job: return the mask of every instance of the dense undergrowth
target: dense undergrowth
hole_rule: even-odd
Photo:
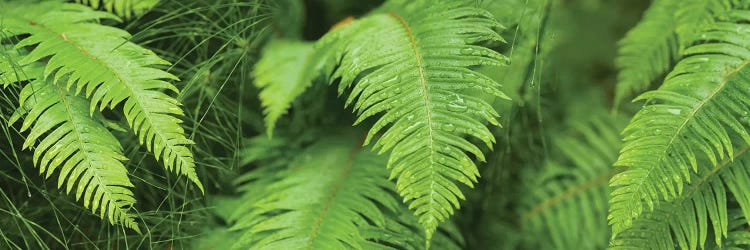
[[[205,0],[115,0],[39,1],[1,0],[0,5],[0,225],[0,249],[572,249],[745,249],[750,247],[750,173],[746,154],[750,149],[750,72],[745,68],[750,57],[750,2],[742,0],[475,0],[361,0]]]

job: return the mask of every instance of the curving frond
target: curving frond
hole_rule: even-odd
[[[186,176],[202,190],[202,185],[197,177],[192,153],[188,147],[193,142],[185,137],[183,128],[180,126],[181,120],[175,117],[183,114],[177,101],[163,91],[178,92],[177,88],[164,79],[175,79],[174,76],[155,67],[169,64],[152,52],[128,41],[130,35],[125,31],[115,28],[101,25],[96,22],[104,19],[117,20],[117,17],[105,12],[96,11],[84,6],[73,4],[66,4],[55,1],[46,1],[35,5],[7,3],[0,4],[1,21],[4,28],[16,35],[30,35],[17,43],[17,47],[37,46],[19,63],[26,64],[48,58],[44,75],[58,80],[64,77],[68,78],[67,88],[75,88],[76,93],[84,92],[91,100],[91,113],[96,109],[113,108],[122,102],[123,112],[130,126],[143,144],[161,160],[167,169]]]
[[[334,47],[340,61],[331,78],[340,80],[340,94],[351,88],[347,104],[352,104],[359,117],[355,124],[382,113],[366,137],[365,144],[382,132],[373,148],[381,153],[392,151],[388,164],[392,178],[397,178],[397,189],[417,215],[429,238],[440,223],[448,218],[464,197],[455,181],[471,187],[480,174],[467,152],[484,162],[483,151],[464,137],[469,136],[478,139],[491,149],[495,139],[485,124],[499,125],[496,112],[490,104],[494,97],[508,98],[501,92],[499,83],[469,68],[476,66],[498,66],[506,64],[507,58],[484,46],[504,41],[495,31],[502,26],[487,12],[460,1],[389,1],[376,13],[353,22],[326,35],[321,42]]]
[[[746,66],[750,59],[750,11],[737,9],[724,12],[712,23],[707,25],[703,33],[692,42],[693,46],[684,50],[684,57],[675,67],[658,90],[645,93],[635,100],[647,100],[647,104],[635,116],[624,130],[625,144],[615,165],[627,167],[625,171],[613,177],[610,184],[613,188],[609,219],[616,234],[631,226],[631,222],[645,211],[655,210],[663,200],[669,201],[683,194],[684,184],[696,180],[692,173],[702,173],[702,169],[711,169],[727,158],[731,159],[736,151],[735,144],[750,143],[747,127],[742,121],[750,109],[750,89],[746,88],[750,78],[750,69]]]
[[[76,2],[83,4],[88,5],[95,9],[97,9],[101,7],[112,13],[117,15],[125,19],[129,19],[141,16],[142,15],[156,5],[161,0],[76,0]]]
[[[554,151],[560,151],[560,155],[548,161],[543,169],[534,171],[525,190],[529,190],[529,195],[525,195],[521,201],[524,209],[521,223],[527,236],[549,235],[550,240],[546,241],[533,240],[532,244],[541,249],[601,249],[606,246],[610,227],[606,224],[608,193],[607,181],[614,172],[611,165],[616,159],[620,145],[619,132],[626,122],[621,116],[610,116],[602,111],[587,121],[574,121],[571,127],[574,131],[552,137]]]
[[[619,70],[615,95],[615,101],[619,103],[634,94],[640,93],[648,88],[652,82],[667,72],[671,67],[674,60],[678,58],[680,51],[680,47],[676,33],[677,19],[675,12],[681,2],[673,0],[655,0],[644,14],[643,19],[633,28],[627,34],[619,43],[619,49],[616,64]]]
[[[119,223],[140,233],[133,215],[127,213],[136,201],[129,188],[133,187],[122,161],[127,160],[117,139],[98,121],[102,119],[97,111],[92,118],[89,114],[89,102],[85,98],[70,94],[63,88],[55,84],[52,80],[40,77],[26,85],[20,94],[21,109],[11,119],[11,124],[23,117],[22,131],[30,131],[23,145],[24,148],[34,147],[33,162],[40,168],[40,172],[48,178],[59,169],[58,188],[65,184],[67,194],[75,188],[76,201],[83,198],[83,205],[102,218],[107,218],[111,224]],[[41,71],[36,71],[41,75]]]

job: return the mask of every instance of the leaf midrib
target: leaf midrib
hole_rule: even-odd
[[[313,243],[317,237],[319,232],[320,227],[323,221],[327,214],[328,210],[336,195],[342,186],[346,178],[350,175],[354,161],[354,160],[361,150],[362,143],[357,143],[354,147],[350,152],[345,164],[345,168],[336,180],[333,189],[328,197],[324,203],[322,208],[319,213],[317,218],[314,223],[313,228],[311,232],[305,248],[310,250],[313,249]]]
[[[416,62],[416,67],[418,68],[420,84],[427,119],[428,137],[429,143],[428,147],[429,149],[430,187],[429,202],[431,210],[433,210],[432,206],[435,204],[434,196],[436,192],[434,186],[436,182],[435,177],[435,171],[434,167],[435,163],[434,137],[432,116],[431,101],[427,86],[427,82],[424,71],[424,67],[421,54],[417,44],[416,37],[406,21],[396,13],[390,11],[389,15],[395,19],[401,24],[409,39],[411,49],[412,49]],[[434,216],[430,210],[429,219],[433,220]]]
[[[61,89],[56,83],[53,87],[57,89],[57,93],[60,99],[60,103],[65,107],[68,120],[71,124],[78,142],[80,150],[84,152],[86,164],[87,166],[86,171],[92,173],[92,176],[97,179],[99,184],[97,188],[106,190],[103,194],[103,198],[105,197],[109,202],[106,204],[99,204],[99,210],[105,210],[105,205],[114,205],[114,212],[125,215],[123,218],[128,218],[126,213],[122,211],[120,207],[117,203],[111,196],[112,191],[110,188],[98,173],[99,172],[91,170],[93,167],[91,157],[90,155],[92,151],[87,149],[86,143],[82,136],[82,132],[73,120],[79,119],[71,114],[73,114],[69,103],[65,94],[68,91]],[[114,215],[109,214],[110,217],[114,218]],[[125,222],[128,224],[131,222],[127,221]],[[113,202],[115,204],[108,204]],[[83,196],[85,200],[85,194]]]

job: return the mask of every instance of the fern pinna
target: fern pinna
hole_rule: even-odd
[[[84,206],[107,217],[111,223],[119,223],[138,231],[133,215],[125,214],[135,201],[128,188],[132,187],[122,162],[125,158],[119,145],[112,134],[102,125],[106,121],[98,112],[106,108],[113,109],[121,104],[121,110],[139,141],[161,161],[167,169],[185,176],[203,190],[202,184],[197,177],[192,153],[188,147],[192,142],[186,138],[177,116],[183,115],[178,102],[163,91],[179,92],[167,80],[177,79],[158,67],[167,63],[152,52],[128,41],[130,35],[123,30],[99,24],[102,20],[118,21],[118,17],[106,12],[96,11],[84,6],[53,1],[44,1],[31,5],[19,2],[0,3],[0,25],[8,35],[23,38],[15,43],[15,48],[29,50],[13,64],[14,72],[2,72],[2,75],[23,75],[16,72],[30,65],[43,64],[43,70],[22,73],[36,78],[22,90],[20,109],[12,119],[24,119],[22,130],[32,128],[24,147],[35,146],[34,161],[48,178],[55,169],[60,169],[59,186],[66,182],[68,193],[76,183],[76,198],[84,197]]]

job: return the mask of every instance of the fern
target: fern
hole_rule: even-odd
[[[550,241],[539,241],[531,238],[532,244],[541,249],[601,249],[607,245],[606,240],[610,234],[606,223],[608,192],[606,182],[613,173],[609,165],[615,161],[620,144],[618,133],[624,122],[621,116],[610,117],[603,111],[585,121],[574,121],[571,127],[576,136],[564,135],[552,137],[554,150],[561,153],[560,157],[554,157],[545,164],[542,174],[535,170],[530,176],[537,179],[528,181],[529,185],[525,188],[530,194],[523,197],[524,208],[521,222],[527,235],[549,235]],[[587,237],[586,241],[580,240]]]
[[[652,211],[640,216],[631,226],[618,235],[613,241],[613,249],[627,249],[635,247],[652,246],[656,249],[672,249],[675,243],[683,249],[704,249],[706,245],[706,239],[710,228],[714,234],[716,246],[721,246],[724,238],[729,236],[729,220],[730,216],[727,211],[731,210],[727,203],[727,190],[731,192],[739,204],[745,217],[750,215],[750,195],[745,187],[746,183],[750,183],[750,173],[748,167],[750,160],[746,154],[750,147],[745,146],[735,153],[734,161],[727,159],[711,169],[703,169],[693,177],[697,178],[676,198],[659,206]]]
[[[33,158],[34,164],[40,166],[40,171],[47,179],[59,168],[58,187],[66,183],[66,192],[70,193],[76,186],[75,196],[77,200],[83,199],[84,207],[90,208],[94,213],[98,212],[103,219],[106,215],[111,224],[119,223],[140,233],[133,216],[127,213],[135,202],[133,194],[128,188],[134,187],[127,177],[127,172],[122,162],[127,159],[122,154],[122,148],[114,136],[96,118],[88,115],[89,101],[79,96],[71,95],[51,81],[39,77],[27,85],[20,94],[20,101],[23,110],[15,114],[11,119],[11,124],[20,119],[21,114],[25,114],[23,125],[20,131],[31,130],[24,143],[24,148],[35,147]]]
[[[341,78],[340,92],[352,87],[347,103],[352,104],[359,117],[355,124],[380,113],[384,113],[373,126],[365,141],[365,145],[379,132],[384,131],[373,148],[382,152],[393,151],[387,166],[392,169],[391,178],[397,178],[397,190],[415,211],[429,238],[439,223],[451,215],[463,197],[455,181],[472,187],[479,174],[465,150],[484,162],[484,156],[479,148],[462,137],[466,135],[477,138],[491,148],[495,139],[483,123],[500,124],[495,119],[498,115],[485,99],[477,97],[478,93],[506,98],[496,82],[466,67],[484,65],[504,65],[506,57],[480,45],[503,41],[494,29],[501,27],[487,12],[469,7],[459,2],[432,2],[420,1],[409,3],[390,1],[378,13],[354,22],[328,35],[342,40],[336,42],[342,56],[332,78]],[[377,50],[368,50],[363,48],[380,48]]]
[[[648,88],[651,82],[669,71],[673,61],[678,57],[680,50],[679,39],[676,34],[677,18],[674,12],[678,7],[680,1],[668,0],[655,0],[644,15],[643,20],[639,22],[637,26],[630,30],[624,39],[620,41],[620,47],[616,63],[619,69],[615,100],[617,102],[615,106],[624,99],[635,93],[640,93]]]
[[[629,167],[626,171],[613,177],[610,184],[615,189],[612,193],[609,219],[616,234],[631,226],[631,222],[645,211],[650,211],[659,208],[662,200],[670,201],[683,194],[684,184],[694,179],[691,173],[706,173],[701,169],[711,169],[727,157],[731,159],[736,151],[734,144],[750,142],[746,126],[741,122],[750,107],[750,93],[745,87],[750,71],[745,67],[750,59],[749,38],[745,30],[749,28],[750,12],[746,11],[747,6],[735,6],[736,10],[726,10],[727,19],[717,19],[705,28],[700,36],[694,36],[693,46],[685,49],[683,58],[675,67],[658,90],[645,93],[635,100],[648,100],[647,105],[637,113],[624,132],[625,145],[615,165]]]
[[[353,133],[345,131],[339,135],[322,139],[308,147],[287,163],[289,167],[273,167],[269,165],[252,171],[237,179],[241,190],[245,192],[230,219],[233,223],[232,229],[243,232],[242,240],[237,242],[233,248],[274,249],[388,249],[393,246],[402,249],[423,249],[425,240],[419,232],[415,217],[403,212],[407,209],[399,204],[394,195],[392,185],[387,179],[387,172],[384,166],[387,158],[360,147],[361,141]],[[453,239],[460,238],[453,229],[448,228],[432,242],[440,244],[437,249],[459,249],[458,243],[446,235],[453,235]],[[275,162],[275,157],[261,157]]]
[[[365,140],[366,145],[380,132],[385,131],[373,148],[381,153],[393,151],[387,166],[392,169],[391,178],[398,178],[397,190],[411,205],[425,229],[429,239],[439,223],[450,216],[463,198],[456,181],[472,186],[480,174],[466,151],[484,162],[484,153],[463,136],[476,137],[491,149],[495,139],[484,123],[499,125],[496,112],[489,104],[493,97],[508,98],[500,89],[500,85],[489,78],[468,68],[476,66],[499,66],[507,63],[507,58],[485,46],[505,41],[494,31],[502,26],[485,11],[467,6],[466,2],[390,1],[371,15],[337,28],[315,43],[313,53],[308,44],[286,45],[280,42],[272,43],[266,51],[277,57],[268,60],[268,53],[256,66],[255,73],[259,86],[264,88],[260,95],[266,109],[266,127],[271,132],[275,121],[304,88],[320,77],[331,82],[340,82],[339,94],[351,89],[346,105],[353,105],[359,117],[355,124],[382,113]],[[299,67],[306,64],[298,74],[286,75],[290,67]]]
[[[272,42],[264,48],[262,57],[265,59],[258,62],[253,71],[256,86],[263,89],[258,95],[263,105],[265,114],[264,118],[268,134],[272,136],[275,124],[279,117],[284,114],[291,104],[305,89],[311,85],[322,69],[326,60],[320,60],[320,50],[315,50],[313,43],[280,40]],[[287,74],[279,72],[290,72],[288,71],[300,70],[299,74]]]
[[[91,99],[91,113],[96,109],[113,108],[121,103],[127,122],[141,141],[157,158],[162,160],[166,168],[186,176],[203,191],[203,187],[195,173],[193,157],[187,146],[193,142],[185,137],[179,120],[173,116],[183,115],[177,101],[161,91],[179,92],[175,87],[162,79],[176,79],[170,74],[153,66],[168,64],[152,52],[126,40],[129,36],[128,32],[94,23],[100,19],[117,20],[116,16],[103,12],[95,11],[83,6],[71,4],[64,4],[54,1],[46,1],[35,5],[7,3],[2,6],[3,14],[3,27],[18,35],[29,34],[29,36],[18,42],[17,47],[36,46],[20,63],[27,64],[49,57],[44,73],[45,77],[53,77],[55,81],[67,76],[67,89],[74,87],[76,94],[85,91],[85,95]]]
[[[88,5],[95,9],[102,7],[109,12],[117,14],[121,17],[125,19],[129,19],[141,16],[159,2],[161,0],[75,0],[79,3]]]

